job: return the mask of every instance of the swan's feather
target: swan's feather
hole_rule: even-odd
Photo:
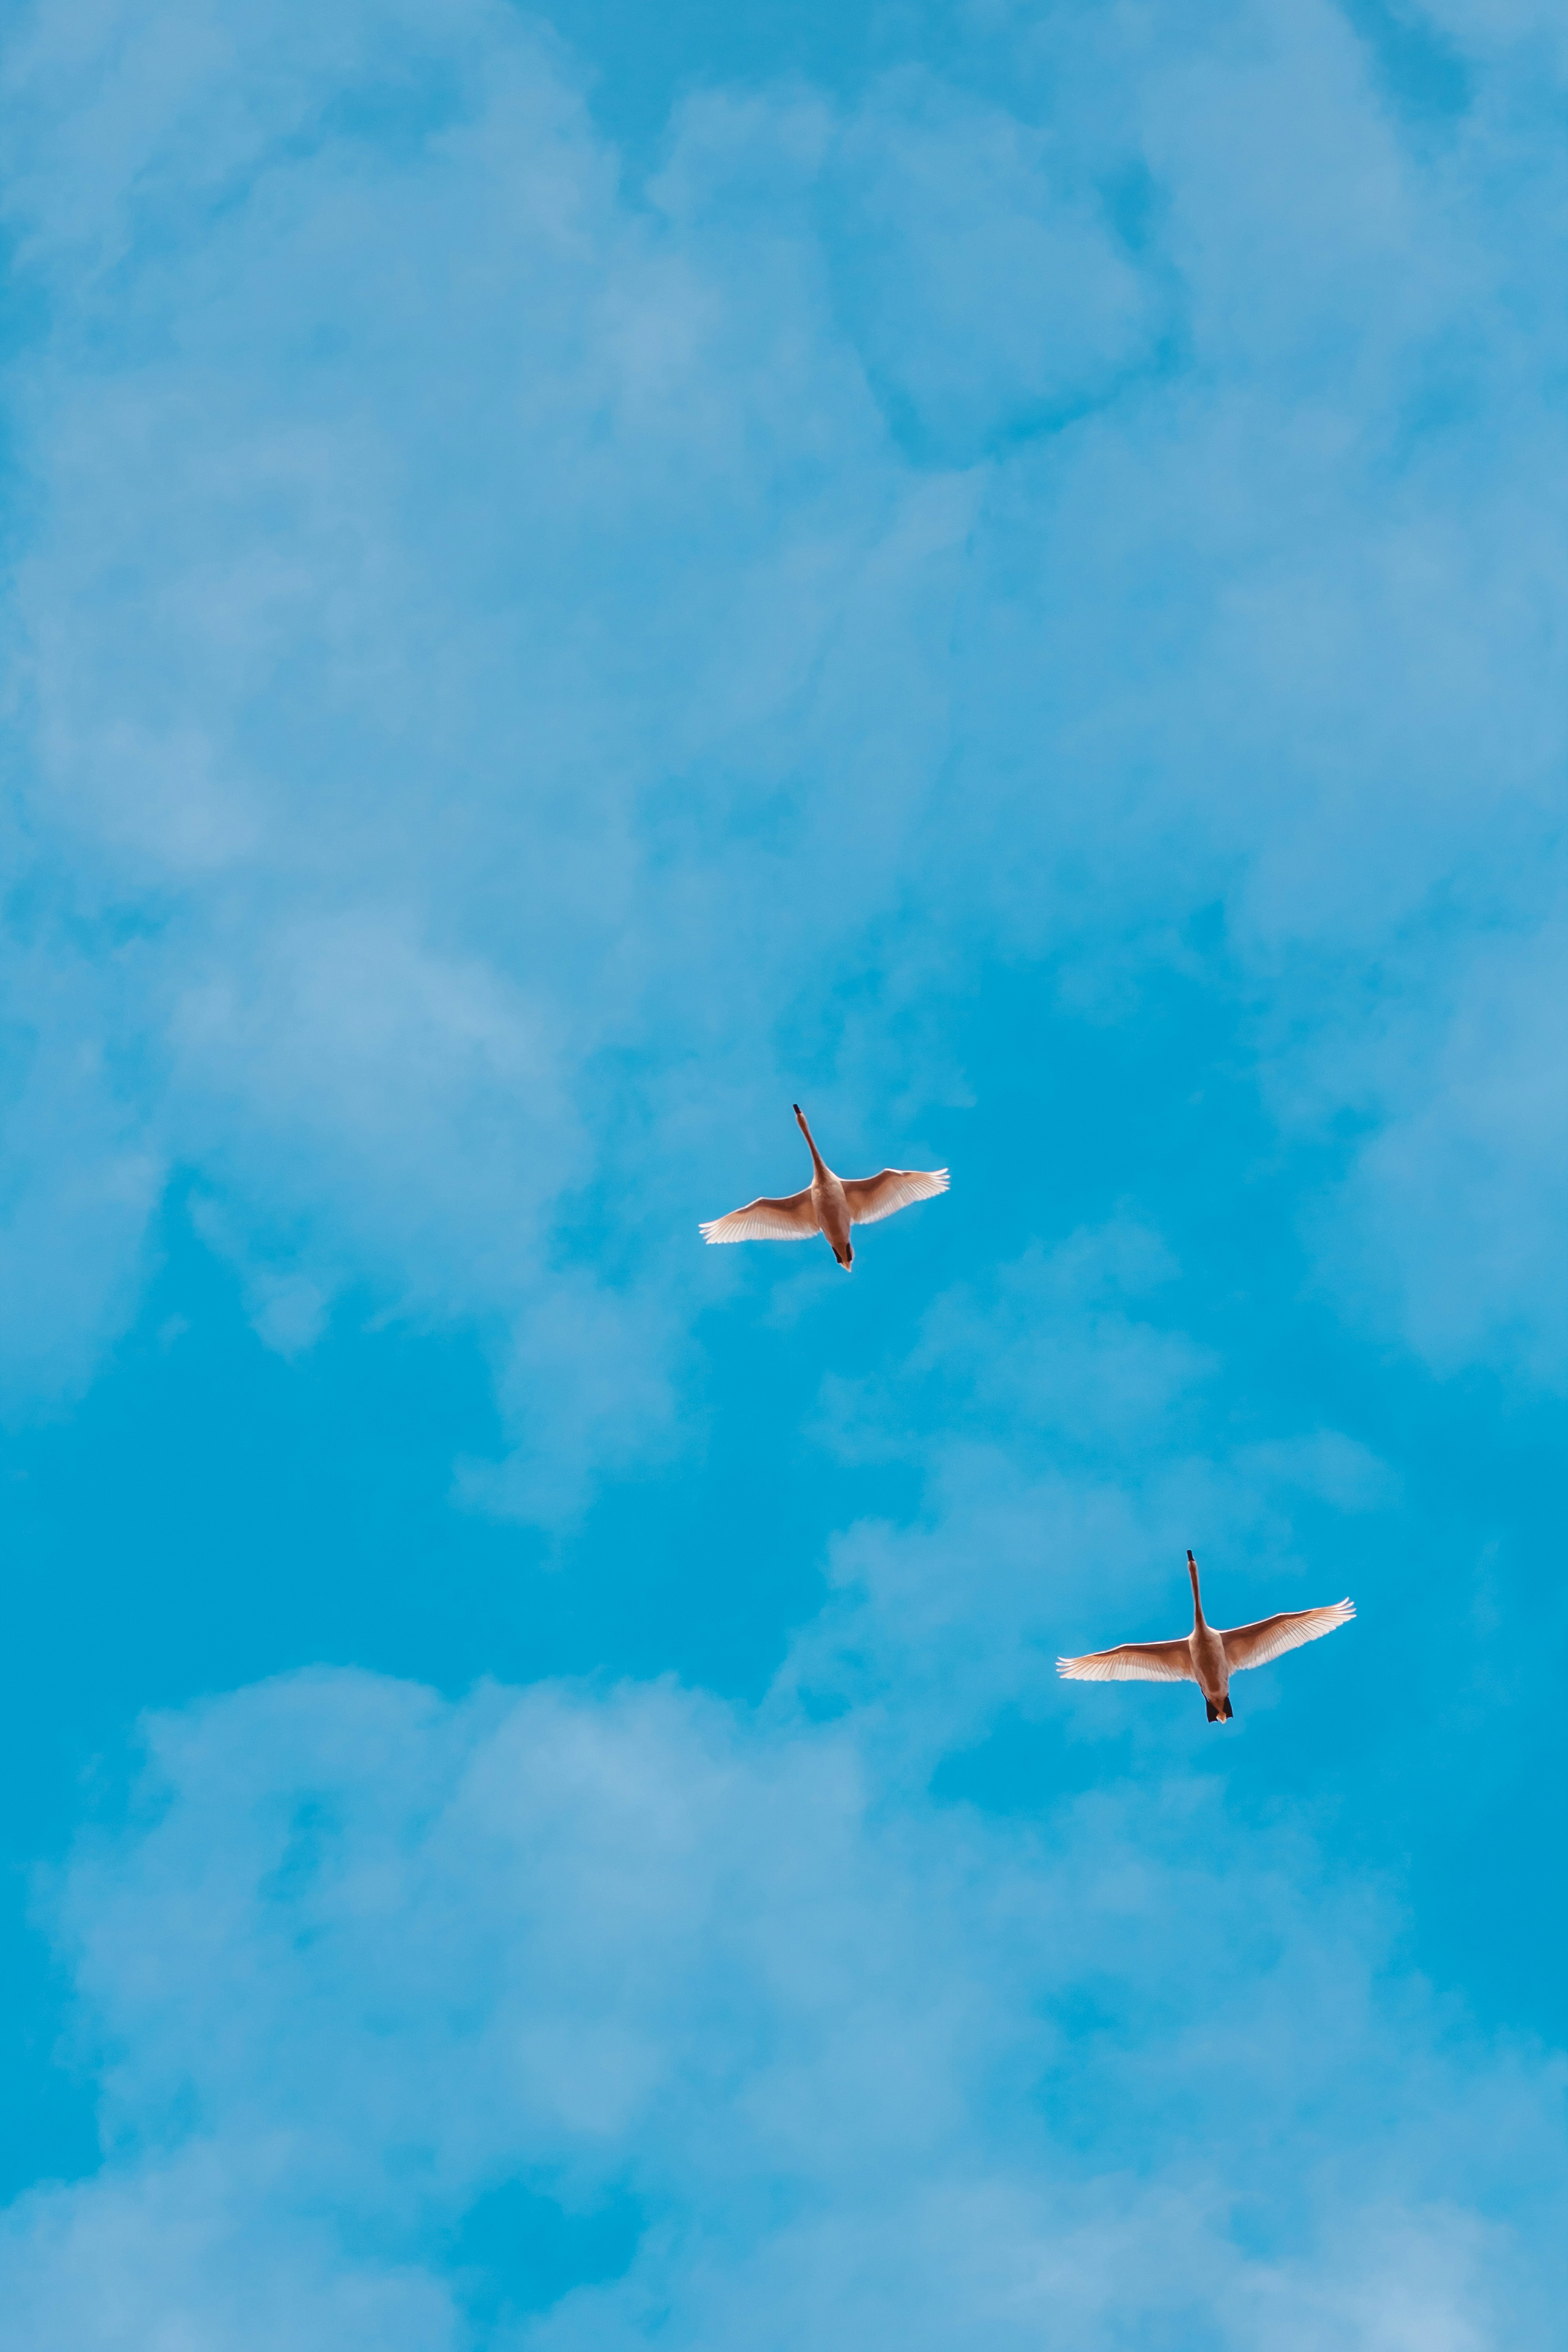
[[[715,1220],[700,1224],[699,1230],[708,1244],[729,1244],[750,1240],[803,1240],[819,1232],[819,1221],[813,1204],[811,1187],[789,1197],[762,1197]]]
[[[1355,1617],[1353,1603],[1347,1598],[1342,1602],[1293,1612],[1283,1612],[1238,1628],[1225,1630],[1221,1635],[1229,1669],[1232,1673],[1261,1665],[1297,1647],[1327,1635]]]
[[[841,1180],[852,1223],[867,1224],[885,1219],[908,1205],[941,1195],[949,1189],[949,1171],[945,1169],[932,1171],[885,1169],[870,1178]]]
[[[1099,1681],[1178,1681],[1194,1678],[1190,1648],[1186,1639],[1143,1643],[1127,1643],[1098,1653],[1057,1660],[1058,1671],[1063,1678]]]

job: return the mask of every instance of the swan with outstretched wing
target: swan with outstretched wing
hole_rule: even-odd
[[[1187,1638],[1144,1643],[1132,1643],[1077,1657],[1058,1659],[1058,1671],[1064,1678],[1087,1681],[1195,1681],[1204,1692],[1209,1722],[1230,1720],[1233,1711],[1227,1689],[1232,1674],[1266,1664],[1289,1651],[1327,1635],[1355,1617],[1351,1600],[1302,1611],[1282,1612],[1235,1629],[1212,1629],[1204,1619],[1196,1559],[1189,1548],[1187,1560],[1194,1598],[1194,1632]]]
[[[932,1198],[949,1190],[949,1171],[884,1169],[873,1177],[840,1179],[823,1161],[799,1104],[792,1107],[813,1159],[813,1181],[807,1188],[791,1196],[763,1196],[698,1228],[708,1244],[725,1244],[751,1240],[803,1240],[819,1233],[827,1239],[839,1264],[847,1271],[853,1264],[852,1225],[878,1223],[910,1204]]]

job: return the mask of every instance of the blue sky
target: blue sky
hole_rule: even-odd
[[[1566,2230],[1560,1462],[1568,1379],[1564,226],[1568,37],[1533,4],[731,9],[351,0],[339,8],[47,3],[11,17],[1,73],[6,786],[0,962],[0,1479],[7,1576],[0,1948],[0,2284],[16,2345],[502,2352],[845,2346],[1467,2352],[1556,2342]],[[1062,1686],[1056,1654],[1184,1628],[1189,1542],[1222,1622],[1352,1593],[1356,1627],[1237,1685],[1236,1725],[1212,1734],[1193,1692]],[[795,1098],[839,1168],[950,1163],[952,1195],[868,1234],[847,1281],[824,1248],[704,1252],[697,1221],[804,1177]]]

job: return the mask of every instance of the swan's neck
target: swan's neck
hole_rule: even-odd
[[[796,1117],[813,1160],[814,1169],[818,1176],[826,1177],[830,1172],[821,1157],[804,1114],[796,1108]]]
[[[1195,1562],[1189,1554],[1188,1565],[1190,1580],[1192,1584],[1194,1610],[1194,1631],[1203,1630],[1205,1624],[1202,1609],[1198,1573]]]

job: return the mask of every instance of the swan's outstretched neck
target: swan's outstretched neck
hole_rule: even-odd
[[[1194,1604],[1194,1622],[1199,1627],[1204,1624],[1197,1566],[1194,1553],[1189,1547],[1186,1556]]]
[[[798,1123],[810,1150],[815,1166],[820,1171],[825,1171],[825,1167],[805,1118],[798,1104],[793,1104],[793,1108]]]

